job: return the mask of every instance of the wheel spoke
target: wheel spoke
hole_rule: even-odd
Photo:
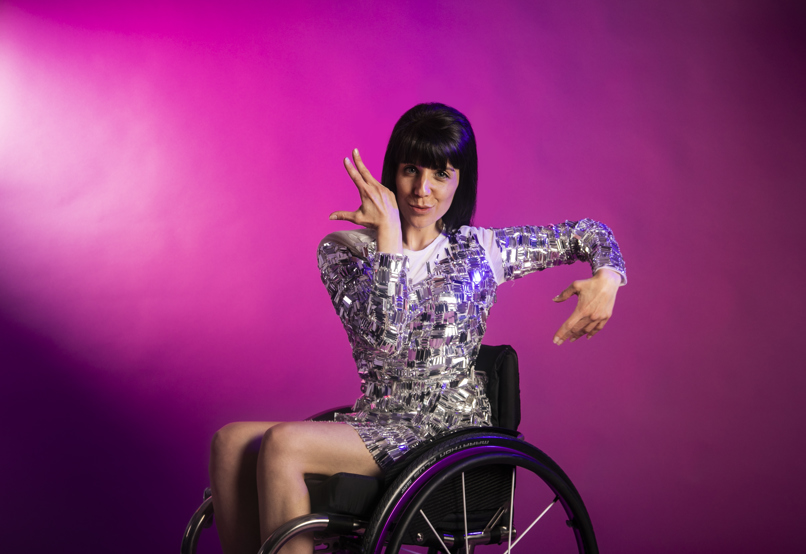
[[[419,510],[429,527],[437,538],[442,546],[445,550],[445,552],[449,552],[448,548],[445,544],[442,538],[431,523],[425,514],[422,509]]]
[[[364,537],[367,551],[379,554],[392,551],[407,554],[427,550],[434,552],[470,551],[475,546],[500,544],[489,549],[510,554],[533,549],[527,547],[539,539],[549,545],[581,554],[593,554],[598,552],[594,533],[585,507],[569,480],[550,458],[532,446],[513,437],[482,434],[469,434],[435,446],[400,474],[387,492],[379,513],[367,527]],[[540,533],[519,550],[521,539],[532,531],[542,521]],[[514,485],[520,490],[518,522],[514,517]],[[554,517],[557,511],[548,514],[554,504],[558,504],[565,518]],[[573,522],[571,531],[563,524],[565,519]],[[461,517],[459,502],[460,486],[462,498]],[[510,486],[510,496],[507,500],[507,479]],[[450,531],[442,527],[443,518]],[[465,536],[463,541],[457,534],[463,532]]]
[[[559,499],[559,497],[555,497],[555,498],[544,510],[529,526],[517,539],[513,545],[512,543],[510,548],[514,548],[517,543],[526,536],[526,535],[532,528],[548,511],[552,506],[554,506]]]
[[[491,530],[493,526],[497,524],[499,519],[506,513],[506,506],[501,506],[494,515],[492,519],[488,523],[485,527],[483,531],[487,532]]]
[[[468,530],[467,519],[467,507],[466,503],[465,482],[465,474],[466,473],[462,472],[462,483],[463,505],[464,524],[465,546],[465,553],[469,552]]]
[[[513,516],[514,500],[515,478],[515,473],[517,467],[513,466],[512,471],[512,481],[511,486],[510,507],[509,519],[508,534],[508,543],[507,554],[510,554],[512,546],[512,538]]]

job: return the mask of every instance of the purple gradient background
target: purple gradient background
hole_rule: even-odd
[[[485,343],[511,343],[521,354],[525,434],[569,472],[589,507],[603,552],[758,552],[802,546],[805,366],[794,345],[803,340],[803,214],[806,167],[806,39],[802,3],[754,1],[701,2],[555,0],[543,2],[273,3],[253,2],[0,2],[0,399],[3,418],[0,551],[36,552],[58,543],[60,551],[173,552],[206,483],[207,446],[213,432],[228,421],[247,419],[299,419],[330,406],[353,402],[358,390],[347,341],[318,277],[314,248],[325,233],[349,226],[326,219],[331,210],[355,208],[358,198],[340,163],[356,145],[377,175],[391,127],[417,101],[442,101],[467,113],[478,135],[480,161],[479,225],[542,224],[587,216],[612,226],[626,255],[631,284],[621,291],[614,319],[594,341],[554,347],[550,337],[573,308],[549,300],[587,270],[581,265],[559,268],[502,287]]]

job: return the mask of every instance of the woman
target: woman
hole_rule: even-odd
[[[337,416],[344,426],[325,422],[244,422],[227,425],[216,433],[211,448],[210,474],[219,535],[225,552],[256,552],[263,540],[282,523],[310,511],[304,473],[331,475],[340,472],[379,475],[411,448],[446,430],[472,425],[490,425],[489,405],[483,391],[483,379],[473,368],[498,283],[549,267],[581,260],[590,262],[595,276],[574,283],[554,299],[559,303],[577,294],[579,299],[574,312],[553,337],[556,345],[599,333],[611,315],[618,287],[625,281],[623,260],[607,226],[588,220],[546,227],[520,227],[495,230],[469,227],[475,206],[477,173],[476,143],[469,121],[459,112],[441,104],[421,104],[406,112],[396,124],[385,155],[381,183],[373,178],[356,151],[343,164],[359,191],[361,205],[356,211],[335,211],[329,218],[349,221],[367,229],[332,233],[319,244],[319,262],[322,278],[346,330],[363,385],[353,413]],[[312,552],[311,537],[298,536],[284,546],[283,554]]]

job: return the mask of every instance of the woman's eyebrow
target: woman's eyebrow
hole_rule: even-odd
[[[446,166],[441,168],[439,167],[429,167],[421,165],[411,162],[400,162],[400,165],[411,165],[423,169],[429,169],[443,171],[451,171],[455,173],[457,171],[454,167]]]

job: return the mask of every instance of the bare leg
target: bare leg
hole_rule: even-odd
[[[223,551],[227,554],[256,554],[261,544],[256,473],[260,444],[267,429],[275,425],[275,422],[240,422],[228,424],[215,434],[212,442],[209,469],[215,514],[216,526]]]
[[[306,473],[330,475],[340,472],[346,472],[374,476],[380,475],[381,471],[355,430],[346,424],[304,421],[278,424],[268,429],[265,433],[257,461],[257,488],[260,510],[260,536],[263,541],[280,525],[298,516],[310,513],[310,502],[304,479]],[[282,550],[282,554],[309,554],[313,551],[312,538],[308,535],[299,535],[286,544]]]

